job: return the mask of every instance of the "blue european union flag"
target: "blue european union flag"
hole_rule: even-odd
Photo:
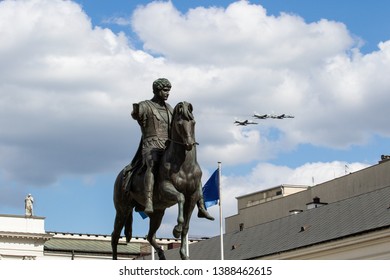
[[[147,214],[145,212],[141,211],[137,212],[141,215],[140,216],[144,219],[148,218]]]
[[[214,171],[214,172],[203,187],[202,189],[203,193],[203,196],[206,208],[208,208],[212,206],[217,204],[219,199],[219,169],[218,169]]]

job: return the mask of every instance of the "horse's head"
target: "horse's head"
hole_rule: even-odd
[[[171,141],[175,143],[180,144],[184,146],[187,151],[192,150],[193,146],[199,144],[195,140],[195,121],[192,113],[193,109],[192,105],[189,103],[184,101],[177,104],[174,109],[173,114],[172,126],[171,133]]]

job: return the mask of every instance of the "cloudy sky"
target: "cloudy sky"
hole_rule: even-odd
[[[197,123],[198,159],[203,171],[203,183],[216,168],[218,160],[222,162],[224,217],[237,214],[235,197],[281,184],[316,184],[377,163],[381,155],[389,152],[390,127],[388,122],[390,55],[390,1],[317,0],[207,1],[119,1],[3,0],[0,6],[0,214],[24,214],[24,198],[29,192],[35,197],[35,214],[46,217],[46,231],[111,234],[115,212],[112,200],[113,183],[117,174],[132,158],[140,138],[139,126],[130,116],[132,104],[152,97],[151,82],[160,77],[167,77],[173,84],[169,101],[172,106],[183,100],[192,102]],[[191,236],[212,236],[218,234],[219,223],[200,220],[194,214],[190,232]],[[254,112],[261,114],[291,114],[296,118],[259,120],[257,125],[243,127],[232,124],[237,119],[252,119]],[[170,237],[177,209],[173,206],[167,213],[157,237]],[[146,236],[147,222],[136,215],[134,236]],[[217,217],[217,206],[209,209]]]

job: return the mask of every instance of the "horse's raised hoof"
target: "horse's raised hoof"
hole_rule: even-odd
[[[173,236],[176,238],[180,238],[182,231],[182,226],[180,225],[176,225],[173,230]]]

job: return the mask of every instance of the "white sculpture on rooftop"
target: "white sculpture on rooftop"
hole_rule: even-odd
[[[34,200],[31,194],[28,194],[28,196],[26,196],[25,201],[25,215],[27,216],[31,216],[29,217],[33,216],[33,206]]]

